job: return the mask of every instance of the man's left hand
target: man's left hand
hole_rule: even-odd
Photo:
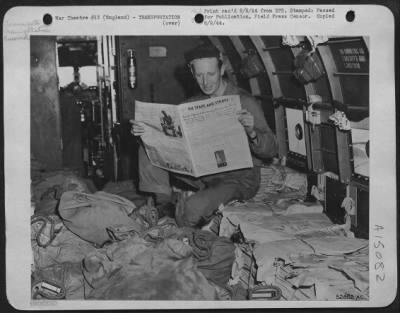
[[[256,133],[254,129],[254,117],[251,113],[244,109],[237,112],[239,121],[243,126],[245,130],[247,135],[252,138],[253,137],[257,134]]]

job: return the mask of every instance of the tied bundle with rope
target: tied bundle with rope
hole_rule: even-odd
[[[182,234],[179,236],[181,240],[186,241],[193,248],[193,255],[198,262],[197,265],[198,269],[205,275],[205,277],[214,283],[221,286],[225,286],[229,280],[233,263],[235,258],[235,245],[227,238],[218,236],[208,231],[198,230],[190,228],[182,228]]]

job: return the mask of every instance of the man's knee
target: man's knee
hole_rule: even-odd
[[[211,218],[214,212],[218,208],[212,206],[205,198],[194,195],[184,200],[181,205],[183,206],[181,212],[182,217],[181,218],[181,222],[184,226],[195,227],[199,227],[208,222]]]
[[[242,190],[242,199],[237,199],[240,200],[247,200],[253,198],[257,193],[259,189],[260,185],[261,184],[251,184],[253,185],[243,187]]]
[[[246,200],[252,198],[257,193],[260,183],[257,171],[245,171],[242,176],[237,173],[236,174],[223,181],[219,181],[218,184],[212,184],[207,188],[186,199],[180,204],[181,208],[180,212],[182,223],[186,226],[201,226],[207,223],[221,204],[226,204],[233,200]]]
[[[195,227],[194,226],[200,227],[205,224],[206,224],[212,219],[213,215],[221,204],[225,204],[233,200],[240,198],[240,186],[237,184],[220,184],[220,185],[207,188],[189,197],[181,204],[183,207],[181,211],[185,226]]]

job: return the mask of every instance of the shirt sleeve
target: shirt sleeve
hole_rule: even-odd
[[[266,158],[266,159],[274,157],[277,153],[278,149],[277,141],[276,137],[268,125],[266,120],[264,116],[264,113],[259,102],[253,97],[249,95],[242,95],[241,98],[242,107],[251,113],[254,117],[254,129],[257,135],[257,139],[253,141],[249,140],[250,148],[254,155],[258,158]]]

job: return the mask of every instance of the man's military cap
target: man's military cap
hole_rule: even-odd
[[[207,58],[215,57],[219,59],[220,59],[220,51],[214,46],[210,44],[204,44],[199,46],[198,46],[190,50],[185,53],[185,59],[188,64],[192,61],[196,59]]]

